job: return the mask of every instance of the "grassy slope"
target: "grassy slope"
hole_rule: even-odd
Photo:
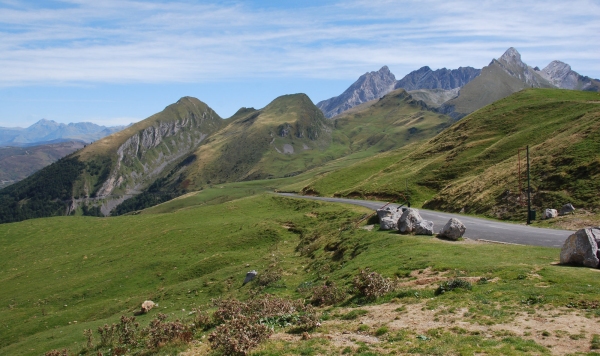
[[[245,272],[250,269],[262,271],[273,263],[284,271],[282,282],[268,288],[268,292],[295,297],[307,297],[295,290],[301,282],[320,283],[325,277],[342,286],[349,286],[353,277],[360,268],[370,267],[386,276],[409,280],[408,272],[430,267],[437,271],[448,271],[455,276],[481,276],[500,279],[499,283],[475,286],[471,293],[455,295],[450,293],[431,302],[433,308],[443,306],[476,307],[483,323],[499,305],[514,311],[530,307],[519,302],[539,295],[543,284],[544,304],[562,306],[574,300],[594,300],[600,287],[595,271],[549,265],[559,257],[557,249],[502,245],[457,245],[431,238],[404,236],[386,232],[369,232],[361,229],[339,230],[349,221],[357,219],[366,211],[362,208],[262,195],[205,207],[163,206],[163,211],[140,215],[111,218],[46,218],[0,226],[0,299],[6,307],[0,309],[3,331],[0,335],[0,354],[36,355],[52,348],[68,347],[76,353],[84,346],[83,330],[116,321],[120,315],[131,315],[146,298],[159,303],[161,311],[183,319],[192,307],[208,303],[210,298],[229,296],[246,298],[253,285],[238,289]],[[432,298],[435,286],[417,291],[402,289],[389,296],[411,303],[417,298]],[[153,311],[137,318],[145,326],[158,311]],[[533,272],[539,277],[527,278]]]
[[[73,217],[40,219],[0,226],[0,279],[3,286],[0,295],[3,307],[0,311],[3,331],[0,335],[0,354],[39,354],[48,349],[83,342],[82,330],[115,321],[121,313],[130,315],[144,300],[151,299],[158,303],[164,312],[175,312],[180,318],[180,310],[207,303],[212,298],[225,295],[245,295],[247,289],[237,290],[248,269],[263,271],[273,261],[287,271],[284,282],[288,287],[281,290],[283,294],[294,293],[295,286],[310,276],[298,266],[305,263],[305,258],[295,255],[293,250],[298,243],[298,236],[283,225],[315,225],[324,231],[336,230],[345,219],[361,217],[358,208],[344,208],[317,203],[292,200],[276,197],[258,196],[223,204],[183,210],[176,213],[100,218]],[[140,316],[141,323],[149,322],[149,316]],[[316,213],[311,217],[305,215],[310,212]]]
[[[467,212],[486,214],[499,217],[510,217],[522,210],[515,207],[518,195],[517,168],[517,149],[530,145],[531,149],[533,190],[540,193],[535,195],[537,208],[558,207],[568,201],[589,208],[597,206],[598,176],[600,117],[599,93],[562,90],[533,89],[522,91],[482,109],[455,124],[432,140],[373,157],[317,178],[305,187],[305,191],[314,191],[323,195],[335,195],[396,196],[404,191],[407,182],[415,203],[422,204],[429,200],[425,206],[452,211],[459,211],[464,207]],[[512,192],[503,197],[506,189]]]
[[[305,170],[309,167],[319,164],[322,160],[330,159],[323,154],[324,150],[331,146],[331,131],[330,124],[305,94],[295,94],[280,97],[261,110],[242,110],[226,121],[227,125],[210,139],[195,152],[197,159],[184,175],[189,180],[192,187],[202,187],[206,184],[232,181],[284,176],[296,172]],[[284,154],[284,144],[294,147],[294,154]]]
[[[511,76],[504,71],[498,61],[495,60],[487,66],[482,69],[481,74],[463,87],[461,89],[458,97],[447,102],[443,106],[453,106],[456,113],[460,116],[464,116],[494,102],[504,98],[516,92],[529,87],[525,82],[518,78]],[[523,73],[522,68],[508,68],[515,73]],[[540,82],[545,80],[539,78]],[[548,82],[547,87],[551,87]]]

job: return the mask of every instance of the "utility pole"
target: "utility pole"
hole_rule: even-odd
[[[531,191],[530,182],[530,168],[529,151],[529,147],[528,144],[526,148],[527,150],[527,200],[528,198],[527,207],[527,225],[531,224],[531,199],[530,195]]]

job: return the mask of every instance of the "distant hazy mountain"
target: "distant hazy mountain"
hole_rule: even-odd
[[[395,76],[392,74],[387,66],[383,66],[379,71],[368,72],[363,75],[345,91],[340,95],[320,102],[315,105],[324,113],[327,118],[335,116],[351,108],[372,100],[379,98],[393,90],[396,82]]]
[[[23,179],[46,166],[71,153],[82,148],[86,145],[79,141],[64,142],[26,147],[0,147],[0,189],[17,182]]]
[[[444,68],[433,71],[430,67],[425,66],[417,70],[412,72],[396,82],[395,88],[402,88],[408,91],[423,89],[440,89],[449,90],[462,87],[480,74],[481,70],[470,67],[460,67],[457,69],[451,70]]]
[[[110,127],[102,126],[87,122],[63,124],[50,120],[43,119],[27,128],[10,128],[0,127],[0,146],[28,146],[76,140],[89,143],[124,129],[127,126],[116,126]]]

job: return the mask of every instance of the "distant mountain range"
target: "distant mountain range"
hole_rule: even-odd
[[[41,120],[26,128],[12,128],[0,127],[0,146],[24,147],[45,144],[64,142],[74,140],[89,143],[124,129],[127,126],[114,126],[110,127],[97,125],[89,122],[72,123],[66,124],[58,123],[52,120],[41,119]]]
[[[554,88],[591,91],[600,91],[600,81],[578,74],[568,64],[555,60],[541,70],[537,67],[533,68],[523,62],[518,51],[511,47],[498,59],[493,59],[489,65],[480,70],[470,67],[462,67],[452,70],[444,68],[435,71],[426,66],[414,71],[397,81],[386,65],[378,71],[366,73],[340,95],[317,103],[317,107],[321,109],[327,118],[331,118],[366,102],[377,99],[395,89],[403,88],[416,99],[433,108],[456,119],[463,117],[480,108],[525,88]]]

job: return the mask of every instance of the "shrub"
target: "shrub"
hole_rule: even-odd
[[[115,339],[117,335],[117,325],[113,323],[110,327],[107,323],[103,326],[98,327],[97,331],[100,336],[100,346],[112,346],[114,343]]]
[[[60,351],[58,350],[52,350],[45,353],[45,356],[68,356],[68,352],[67,349],[64,349]]]
[[[317,306],[322,306],[333,305],[343,301],[346,297],[346,292],[342,288],[338,287],[332,282],[328,282],[321,286],[317,286],[312,288],[311,304]]]
[[[209,335],[209,341],[213,349],[221,350],[225,355],[247,355],[250,350],[266,339],[271,335],[272,330],[265,325],[257,324],[254,318],[249,317],[239,314],[230,318],[227,322],[216,327],[215,331]]]
[[[117,327],[119,343],[123,345],[137,345],[137,334],[139,326],[139,323],[135,322],[135,317],[121,316],[120,321]]]
[[[389,292],[393,290],[393,285],[389,278],[385,278],[378,273],[369,271],[369,269],[359,271],[361,272],[355,277],[353,282],[354,286],[358,293],[367,299],[372,300],[384,295]]]
[[[263,286],[265,287],[273,284],[278,281],[282,278],[282,270],[280,269],[268,269],[262,273],[258,274],[256,278],[256,282],[259,286]]]
[[[145,331],[148,335],[147,346],[152,349],[156,349],[168,343],[175,342],[189,342],[192,340],[193,336],[189,326],[184,324],[178,320],[171,322],[166,322],[167,317],[165,314],[159,313],[156,319],[152,320],[149,326]]]
[[[472,287],[471,283],[465,280],[461,279],[454,279],[452,280],[443,282],[436,290],[434,294],[437,295],[443,294],[448,291],[451,291],[458,288],[470,290],[472,289]]]
[[[205,311],[200,308],[194,308],[192,309],[195,314],[194,321],[194,326],[199,329],[207,330],[209,329],[214,325],[209,314]]]

